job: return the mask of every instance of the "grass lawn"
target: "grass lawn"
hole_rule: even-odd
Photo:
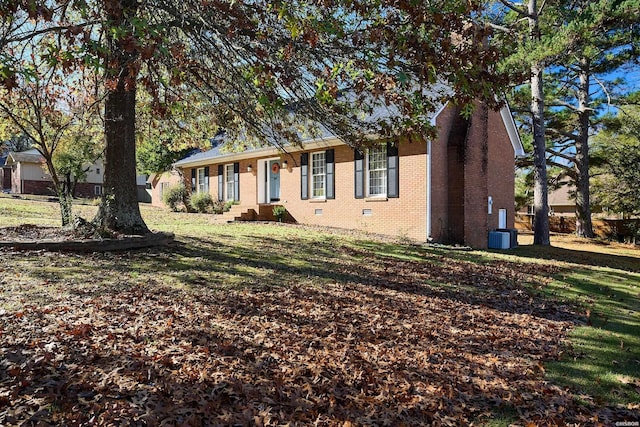
[[[176,233],[176,243],[168,248],[97,254],[0,251],[0,425],[370,425],[609,425],[640,419],[640,250],[627,246],[586,242],[554,235],[551,249],[523,245],[514,251],[460,251],[399,243],[362,234],[278,224],[214,224],[208,215],[172,213],[142,205],[142,213],[150,228]],[[57,225],[57,204],[0,197],[0,227],[24,224]],[[97,207],[83,204],[75,210],[90,219]]]

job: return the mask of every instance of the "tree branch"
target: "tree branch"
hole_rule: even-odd
[[[521,15],[527,17],[531,17],[528,11],[519,8],[510,2],[506,0],[499,0],[503,5]]]

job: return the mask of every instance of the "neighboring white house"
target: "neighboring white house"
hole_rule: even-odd
[[[47,170],[44,157],[35,149],[31,149],[23,152],[10,152],[7,157],[6,162],[6,167],[11,167],[11,182],[10,186],[5,183],[6,187],[10,189],[12,194],[22,194],[55,195],[51,177]],[[103,159],[99,159],[92,164],[87,172],[86,179],[82,182],[78,182],[76,186],[76,196],[83,197],[98,197],[102,195],[102,189],[104,172]]]

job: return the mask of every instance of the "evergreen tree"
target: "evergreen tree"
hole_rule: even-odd
[[[584,1],[562,2],[557,6],[558,15],[566,28],[565,32],[568,42],[566,50],[550,67],[547,101],[547,133],[552,144],[547,150],[554,164],[560,166],[575,185],[576,217],[576,234],[581,237],[594,237],[591,219],[590,186],[590,137],[596,129],[601,117],[602,109],[616,103],[620,94],[616,93],[616,79],[612,78],[612,73],[632,64],[637,61],[637,52],[640,47],[640,24],[637,19],[640,14],[640,3],[636,1],[623,1],[601,0],[597,1]]]
[[[596,170],[595,177],[593,178],[594,200],[598,205],[607,210],[628,216],[640,214],[640,160],[640,108],[636,105],[623,105],[617,115],[606,119],[604,129],[595,136],[595,154],[606,160]]]

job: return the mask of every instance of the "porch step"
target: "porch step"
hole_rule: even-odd
[[[273,205],[269,204],[262,204],[255,207],[236,205],[232,205],[229,211],[219,215],[213,215],[213,218],[216,223],[227,223],[239,221],[275,221],[275,218],[273,214]]]
[[[232,205],[228,211],[218,215],[213,215],[214,221],[218,223],[220,222],[224,223],[228,223],[236,221],[250,221],[255,220],[255,209],[246,206],[236,205]]]

